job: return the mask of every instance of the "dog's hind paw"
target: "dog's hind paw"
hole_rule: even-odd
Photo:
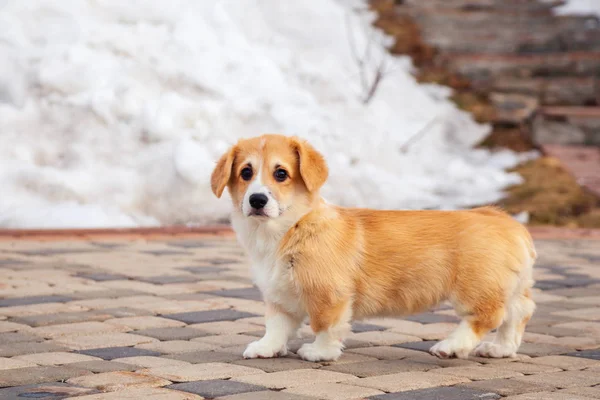
[[[279,356],[283,356],[287,354],[287,347],[283,345],[283,348],[274,346],[270,343],[266,342],[262,339],[261,340],[255,341],[249,344],[243,354],[243,357],[248,359],[257,358],[271,358]]]
[[[516,357],[516,352],[512,347],[499,344],[500,343],[486,342],[482,342],[475,350],[475,355],[482,357],[491,358],[511,358]]]
[[[342,352],[341,346],[320,346],[314,343],[306,343],[300,348],[297,353],[301,358],[305,360],[314,362],[321,361],[335,361],[341,356]]]

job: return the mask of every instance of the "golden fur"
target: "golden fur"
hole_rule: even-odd
[[[267,276],[271,268],[288,268],[280,275],[291,281],[287,285],[288,294],[269,294],[274,283],[263,284],[261,289],[270,308],[295,321],[304,314],[309,317],[311,326],[315,333],[330,332],[341,340],[343,334],[332,329],[347,323],[349,318],[358,319],[376,316],[400,316],[424,311],[448,299],[471,330],[476,341],[505,322],[508,337],[517,335],[517,348],[523,330],[533,311],[533,303],[530,299],[531,267],[536,256],[532,240],[526,228],[497,208],[485,207],[462,211],[385,211],[339,207],[328,204],[321,199],[318,191],[327,179],[327,166],[322,156],[309,144],[299,139],[276,135],[266,135],[240,141],[221,157],[213,173],[211,183],[213,192],[219,197],[227,186],[234,205],[233,214],[242,228],[236,230],[252,259],[260,263],[262,259],[254,241],[264,241],[261,248],[272,244],[274,256],[268,260],[276,266],[265,266]],[[278,204],[282,214],[276,218],[252,217],[239,215],[250,182],[240,178],[240,171],[249,164],[260,173],[260,178]],[[460,339],[456,338],[444,349],[431,350],[438,356],[465,356],[478,343],[459,345]],[[272,177],[275,168],[284,168],[290,177],[284,182],[278,182]],[[495,356],[489,345],[482,355]],[[509,331],[509,325],[517,327]]]

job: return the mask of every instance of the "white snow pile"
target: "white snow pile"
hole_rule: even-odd
[[[520,176],[504,171],[523,159],[510,151],[492,153],[472,147],[488,133],[488,127],[479,125],[450,102],[448,89],[418,84],[411,75],[410,60],[390,57],[383,49],[388,39],[369,27],[373,15],[350,8],[349,1],[323,0],[284,1],[276,0],[0,0],[0,226],[21,228],[139,226],[209,223],[226,219],[231,205],[227,198],[217,200],[210,191],[209,178],[216,159],[239,138],[270,132],[298,135],[311,141],[328,159],[332,175],[322,194],[333,203],[381,208],[459,208],[500,200],[506,187],[520,182]],[[380,66],[386,72],[369,104],[362,103]],[[361,68],[356,58],[365,60]]]
[[[568,0],[568,2],[564,5],[555,9],[557,14],[561,15],[576,14],[595,14],[600,16],[600,0]]]

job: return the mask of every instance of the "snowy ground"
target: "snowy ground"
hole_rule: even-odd
[[[382,49],[386,39],[368,28],[369,15],[350,10],[348,0],[310,0],[291,2],[276,0],[0,0],[0,227],[91,227],[205,223],[227,218],[230,201],[213,197],[208,182],[215,159],[239,138],[273,131],[305,137],[325,154],[330,164],[331,177],[322,194],[332,203],[383,208],[458,208],[499,200],[505,187],[519,182],[521,177],[504,171],[518,163],[518,156],[508,151],[493,154],[472,148],[489,130],[455,108],[444,88],[420,85],[411,77],[409,60],[389,57]],[[365,92],[352,48],[360,57],[370,48],[365,77],[370,81],[377,66],[385,62],[387,74],[369,105],[362,104]],[[426,133],[413,139],[425,127]]]

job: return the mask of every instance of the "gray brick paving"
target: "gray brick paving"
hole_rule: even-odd
[[[600,248],[599,241],[538,240],[539,266],[534,270],[538,284],[533,292],[539,307],[530,323],[517,359],[494,360],[471,357],[467,360],[440,360],[426,353],[436,341],[424,339],[444,337],[448,324],[458,320],[446,303],[422,314],[407,316],[402,321],[377,319],[354,322],[344,355],[336,362],[312,363],[299,359],[295,352],[313,337],[292,338],[286,358],[244,360],[242,354],[246,343],[264,332],[261,295],[250,282],[248,263],[231,238],[172,241],[72,242],[0,242],[0,282],[9,284],[0,287],[0,387],[0,398],[33,398],[56,399],[95,393],[97,390],[60,383],[65,380],[93,374],[115,373],[126,385],[164,385],[187,376],[209,376],[213,369],[234,378],[227,380],[203,380],[170,384],[166,388],[184,395],[189,392],[209,399],[250,400],[306,399],[355,397],[386,400],[403,399],[486,399],[558,391],[565,396],[592,396],[600,369]],[[87,356],[59,366],[35,365],[54,359],[69,360],[69,351]],[[35,332],[58,324],[54,340],[45,340]],[[110,360],[137,356],[144,367]],[[274,373],[290,385],[273,391]],[[41,353],[57,353],[46,357],[27,357]]]

